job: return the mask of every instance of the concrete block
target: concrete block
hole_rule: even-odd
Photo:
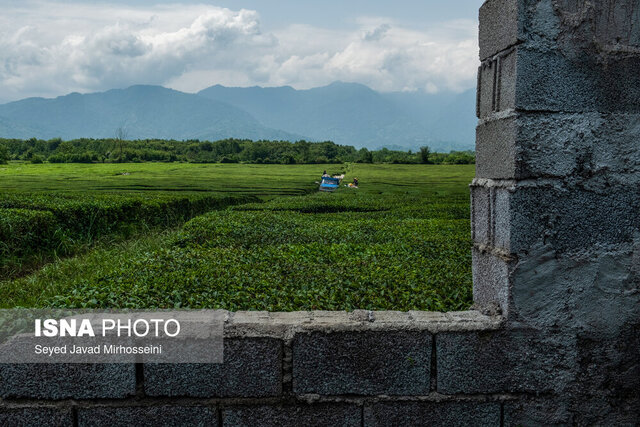
[[[610,56],[605,59],[596,58],[595,52],[574,57],[568,57],[557,51],[540,51],[518,46],[517,54],[516,108],[520,110],[554,112],[640,112],[640,105],[637,101],[640,96],[640,56]]]
[[[145,393],[151,396],[233,397],[258,397],[279,396],[282,391],[282,368],[283,346],[282,341],[270,338],[236,338],[224,340],[224,362],[220,364],[144,364],[144,381]]]
[[[516,207],[511,205],[511,193],[509,189],[498,187],[494,189],[493,195],[492,218],[491,217],[493,235],[492,238],[492,244],[496,247],[501,249],[508,253],[512,253],[511,240],[511,213]]]
[[[533,246],[528,254],[520,257],[516,268],[510,273],[511,291],[511,303],[510,310],[515,317],[537,327],[552,327],[559,326],[570,328],[596,329],[604,333],[615,333],[626,325],[629,319],[640,319],[640,293],[637,292],[639,276],[633,272],[634,258],[634,249],[630,246],[618,251],[566,256],[561,256],[551,246]],[[640,248],[640,238],[635,246]]]
[[[503,179],[510,179],[517,176],[516,166],[518,153],[517,148],[517,134],[519,123],[516,117],[509,117],[504,119],[487,121],[478,125],[476,129],[476,178]]]
[[[516,183],[509,181],[502,183],[498,182],[491,185],[489,216],[488,220],[480,202],[473,204],[475,223],[473,229],[476,243],[489,244],[512,254],[528,253],[534,246],[547,245],[561,254],[600,252],[604,249],[613,249],[633,243],[640,229],[640,216],[635,214],[640,208],[640,185],[632,183],[624,184],[605,176],[599,176],[577,183],[570,179],[564,181],[550,180],[527,181]],[[473,197],[481,202],[487,191],[482,189],[482,184],[472,185]]]
[[[474,242],[487,245],[491,244],[491,225],[491,210],[492,206],[491,193],[491,189],[484,186],[477,186],[473,185],[470,190],[471,198],[471,218],[472,238]]]
[[[640,4],[636,1],[628,1],[604,0],[598,2],[596,8],[591,4],[584,2],[567,1],[554,3],[556,13],[565,27],[565,31],[559,34],[559,44],[564,48],[582,51],[588,48],[597,48],[604,51],[634,52],[634,48],[640,47],[640,28],[637,24],[640,20]]]
[[[407,325],[411,320],[410,314],[406,312],[396,311],[374,311],[373,314],[374,323],[379,324],[384,324],[389,325],[393,324],[402,325]]]
[[[375,403],[371,406],[365,407],[364,412],[364,426],[370,427],[387,426],[461,426],[500,426],[500,403],[494,402],[480,402],[468,401],[466,402],[383,402]]]
[[[448,332],[436,334],[437,374],[437,392],[444,394],[463,394],[513,392],[529,392],[536,393],[564,391],[575,376],[575,337],[547,331],[503,330],[504,331]]]
[[[497,87],[494,108],[497,111],[503,111],[515,108],[516,103],[517,49],[512,49],[500,54],[497,59],[498,63],[497,76],[496,83]]]
[[[494,112],[495,90],[497,67],[496,61],[492,60],[487,60],[482,63],[478,70],[477,103],[477,115],[480,119],[488,116]]]
[[[314,324],[323,324],[330,325],[338,323],[343,324],[349,323],[350,320],[349,313],[345,311],[319,311],[312,311],[313,321]]]
[[[517,50],[510,49],[497,55],[493,58],[483,61],[478,70],[478,85],[476,115],[481,119],[485,119],[490,118],[493,113],[514,109],[515,105],[516,92]]]
[[[14,426],[23,426],[44,427],[73,426],[73,419],[72,410],[68,408],[26,407],[18,408],[0,408],[0,425],[9,427]]]
[[[136,380],[135,365],[131,364],[1,364],[0,369],[0,398],[30,398],[55,400],[71,398],[80,399],[103,398],[122,398],[135,394],[136,386]]]
[[[640,103],[636,102],[640,95],[640,55],[601,55],[597,52],[586,52],[580,55],[569,55],[557,49],[551,50],[540,50],[523,45],[519,45],[493,59],[486,59],[479,68],[477,115],[482,119],[489,117],[492,113],[514,108],[520,111],[565,112],[619,112],[636,113],[640,112]]]
[[[588,113],[574,114],[559,113],[555,114],[521,114],[518,118],[516,144],[520,149],[521,156],[518,160],[517,178],[535,178],[543,176],[564,177],[575,175],[585,177],[603,173],[632,174],[640,172],[640,115],[635,113]]]
[[[216,409],[199,406],[155,406],[137,407],[106,407],[78,408],[78,427],[86,426],[125,427],[137,425],[145,425],[162,427],[195,426],[206,426],[217,427],[218,423]]]
[[[617,52],[632,53],[637,52],[634,48],[640,47],[640,30],[636,24],[640,17],[640,5],[636,2],[621,2],[613,0],[599,1],[596,8],[588,2],[540,0],[488,0],[480,9],[479,43],[481,60],[491,57],[513,45],[521,43],[540,50],[557,49],[565,53],[586,54],[590,51],[594,54]]]
[[[350,426],[359,427],[362,423],[362,413],[360,408],[351,404],[331,403],[327,404],[319,403],[318,404],[277,406],[240,407],[227,409],[223,413],[223,426],[276,426],[280,427],[315,426]]]
[[[515,401],[508,401],[504,403],[504,427],[517,426],[535,426],[539,425],[552,426],[574,426],[573,416],[568,403],[556,396],[548,399],[539,398],[523,399]]]
[[[475,248],[472,251],[473,298],[475,307],[484,312],[496,312],[498,309],[503,316],[509,316],[509,277],[511,266],[509,262],[493,254],[481,251]]]
[[[270,313],[266,311],[240,311],[229,313],[229,319],[228,323],[235,324],[251,324],[265,322],[270,322],[271,318]]]
[[[640,229],[640,215],[636,215],[640,208],[640,188],[632,186],[615,185],[605,178],[593,180],[594,189],[587,188],[588,181],[579,185],[537,185],[533,186],[521,185],[516,186],[514,191],[508,193],[510,210],[509,217],[510,238],[509,247],[511,252],[516,253],[527,251],[536,244],[546,244],[552,246],[559,253],[571,252],[600,251],[604,248],[632,242]]]
[[[582,394],[587,396],[601,394],[615,400],[635,397],[640,403],[640,316],[633,317],[629,316],[631,320],[623,325],[613,334],[601,331],[581,332],[577,340],[579,364],[578,381]]]
[[[340,395],[344,394],[367,395],[385,394],[390,395],[423,395],[429,393],[430,377],[431,347],[432,340],[429,332],[417,331],[362,331],[358,332],[345,332],[297,334],[293,341],[293,389],[296,394]]]
[[[448,317],[445,313],[439,312],[417,311],[412,310],[408,312],[410,316],[416,323],[439,324],[444,324],[450,321]]]
[[[520,40],[522,29],[522,20],[523,0],[488,0],[481,7],[479,13],[480,24],[479,31],[480,59],[483,60],[494,55],[515,44]]]
[[[588,399],[582,398],[578,401],[578,405],[575,409],[575,425],[582,426],[582,425],[615,426],[637,426],[640,419],[640,399],[634,397],[623,399],[612,399],[601,396],[596,396]]]
[[[640,138],[640,114],[634,113],[526,113],[522,113],[501,119],[486,121],[478,125],[476,132],[476,177],[494,179],[522,179],[548,177],[590,176],[604,173],[635,174],[640,172],[640,146],[637,142]]]

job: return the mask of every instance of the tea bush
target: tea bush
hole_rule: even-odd
[[[73,253],[79,244],[87,244],[102,236],[120,232],[129,233],[133,230],[154,227],[169,227],[185,221],[197,215],[234,204],[257,201],[254,196],[202,195],[185,196],[177,195],[133,195],[79,194],[5,193],[0,198],[0,273],[7,275],[14,274],[22,269],[22,260],[27,267],[31,263],[28,258],[33,259],[39,255],[44,256],[53,252],[57,255],[68,255]]]
[[[161,249],[131,258],[107,273],[74,282],[71,291],[48,300],[49,305],[101,308],[114,307],[209,307],[233,310],[256,309],[276,311],[305,310],[382,309],[405,310],[415,309],[438,310],[467,309],[471,301],[470,267],[469,204],[431,203],[423,198],[386,195],[335,193],[273,199],[268,203],[238,205],[223,211],[211,212],[190,220],[181,230],[170,237]]]

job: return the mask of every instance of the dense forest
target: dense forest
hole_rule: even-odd
[[[236,139],[226,139],[213,142],[194,140],[183,141],[150,139],[140,140],[128,140],[115,138],[103,139],[89,139],[85,138],[66,141],[60,139],[42,140],[34,138],[26,140],[0,138],[0,164],[9,160],[21,160],[33,163],[94,163],[149,162],[232,163],[303,164],[341,163],[346,162],[369,163],[386,163],[469,164],[476,162],[474,152],[464,151],[455,151],[448,153],[432,153],[428,147],[423,147],[417,152],[392,150],[385,148],[377,150],[357,149],[352,146],[339,145],[330,141],[322,142],[310,142],[302,140],[294,143],[286,141],[256,141]]]

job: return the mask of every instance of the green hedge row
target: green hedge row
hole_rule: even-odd
[[[203,213],[241,203],[257,202],[256,198],[251,196],[203,195],[178,196],[166,195],[101,195],[47,194],[37,193],[4,194],[0,196],[0,273],[4,275],[20,270],[20,264],[27,258],[54,251],[59,255],[69,255],[77,249],[78,243],[91,243],[95,238],[119,232],[150,227],[166,227],[178,224]]]
[[[46,301],[45,306],[99,308],[111,307],[134,308],[167,308],[178,307],[281,311],[302,310],[351,310],[357,308],[384,310],[467,310],[472,300],[469,206],[463,193],[448,205],[438,196],[427,197],[347,192],[337,192],[332,194],[316,193],[301,197],[281,197],[259,204],[247,204],[199,216],[189,221],[177,232],[170,235],[159,248],[148,251],[132,251],[106,267],[98,263],[86,273],[60,278],[66,283],[65,292]]]
[[[50,247],[58,226],[55,217],[51,212],[43,211],[37,211],[25,209],[8,209],[0,208],[0,258],[6,258],[10,256],[20,256],[27,252],[28,248],[39,247]]]

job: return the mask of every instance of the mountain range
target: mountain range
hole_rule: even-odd
[[[192,95],[159,86],[140,85],[97,93],[83,94],[75,93],[51,99],[29,98],[0,105],[0,138],[59,138],[68,139],[86,137],[99,138],[114,137],[119,129],[130,139],[149,138],[217,140],[231,137],[252,139],[325,141],[370,148],[415,149],[428,144],[435,151],[473,149],[475,134],[475,89],[460,93],[429,94],[424,92],[377,92],[361,84],[336,82],[327,86],[298,91],[290,86],[237,88],[215,85]]]

